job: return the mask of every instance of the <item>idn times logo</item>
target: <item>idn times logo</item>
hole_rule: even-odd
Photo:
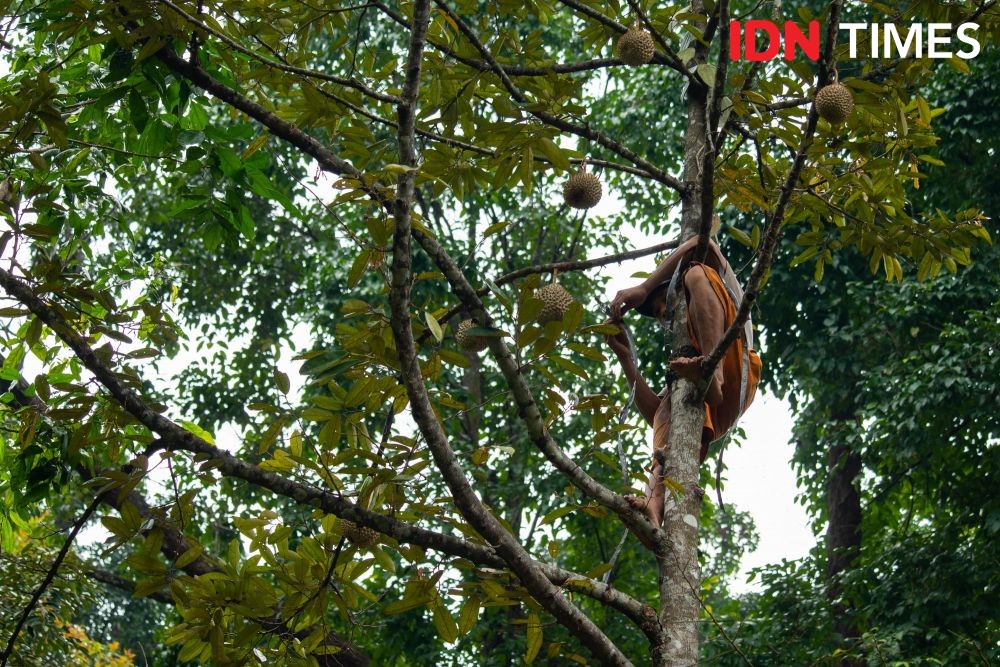
[[[979,27],[977,23],[962,23],[954,31],[951,23],[916,23],[903,27],[890,23],[881,24],[843,23],[838,27],[841,33],[848,32],[849,57],[893,58],[910,56],[946,59],[956,56],[963,59],[975,58],[982,48],[975,34]],[[750,61],[773,60],[783,49],[784,60],[792,60],[799,49],[810,60],[818,60],[820,52],[820,24],[816,20],[809,22],[807,34],[793,21],[785,21],[783,34],[776,24],[768,20],[750,20],[742,24],[738,21],[730,21],[729,40],[729,52],[731,60],[739,60],[741,56]],[[766,37],[766,47],[759,48],[758,37]],[[954,51],[957,42],[960,50]]]

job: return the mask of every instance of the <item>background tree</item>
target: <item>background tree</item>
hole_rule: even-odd
[[[845,254],[819,284],[808,284],[796,269],[775,271],[765,301],[768,350],[780,351],[769,383],[796,405],[796,455],[806,503],[818,526],[826,525],[826,549],[817,549],[809,559],[763,570],[764,591],[734,605],[733,616],[753,625],[739,625],[746,651],[768,662],[787,664],[813,661],[840,648],[841,661],[854,662],[866,653],[872,660],[978,664],[995,659],[997,574],[990,545],[995,538],[995,507],[985,489],[995,483],[997,421],[989,397],[996,393],[994,358],[997,307],[996,246],[989,246],[969,268],[926,284],[909,277],[898,287],[869,281],[863,261]],[[908,194],[914,209],[959,211],[979,205],[991,220],[998,212],[991,165],[996,142],[988,118],[997,90],[989,75],[998,58],[994,46],[972,63],[972,77],[948,69],[938,74],[929,96],[946,111],[937,121],[939,166],[930,167],[931,176]],[[958,164],[966,164],[968,179],[937,179]],[[713,642],[722,653],[731,646],[720,636]],[[785,252],[790,257],[799,251],[790,242]],[[822,604],[824,588],[833,605]]]
[[[988,237],[977,210],[924,213],[908,204],[906,184],[924,178],[915,165],[932,162],[934,108],[918,91],[934,80],[931,60],[844,61],[836,39],[841,5],[796,8],[801,23],[818,17],[826,33],[820,62],[729,63],[729,18],[771,9],[720,2],[679,6],[593,6],[573,0],[519,4],[191,4],[158,1],[82,7],[70,2],[25,3],[9,11],[10,74],[3,79],[5,262],[0,281],[12,301],[4,377],[15,383],[4,448],[16,461],[3,478],[6,515],[20,519],[70,488],[115,510],[101,518],[113,537],[108,549],[128,551],[121,579],[97,575],[142,595],[170,596],[175,613],[168,635],[181,660],[346,664],[475,660],[477,639],[510,631],[481,652],[494,664],[508,664],[514,653],[580,662],[690,664],[699,658],[699,626],[714,579],[701,580],[697,518],[714,519],[698,493],[702,387],[675,380],[669,471],[679,501],[659,532],[623,500],[646,457],[619,465],[617,443],[647,448],[640,431],[615,419],[622,392],[605,378],[600,283],[573,272],[667,249],[662,245],[630,252],[612,232],[631,219],[639,228],[706,238],[713,211],[726,210],[731,234],[754,248],[742,319],[754,305],[784,230],[795,229],[799,255],[819,281],[849,247],[899,282],[909,260],[922,280],[970,262],[973,245]],[[555,202],[562,179],[586,156],[628,207],[617,217],[572,216]],[[812,92],[832,79],[836,63],[858,106],[846,125],[830,126],[811,107]],[[996,31],[991,5],[926,3],[897,9],[899,22],[975,20]],[[632,69],[606,53],[634,19],[646,27],[657,44],[652,64]],[[577,300],[561,320],[540,325],[534,289],[555,269]],[[168,384],[154,382],[145,369],[193,349],[209,350]],[[647,553],[630,545],[605,583],[621,524],[654,542],[655,581]],[[468,316],[489,345],[483,358],[457,350],[449,333]],[[302,363],[303,386],[287,372],[289,348]],[[687,344],[683,312],[676,317],[673,350]],[[722,557],[708,571],[732,571],[733,561]],[[232,447],[215,445],[227,431],[239,433]],[[431,630],[449,647],[426,649]],[[358,525],[377,532],[375,543],[356,532]]]

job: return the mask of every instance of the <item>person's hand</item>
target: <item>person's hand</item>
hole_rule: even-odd
[[[613,321],[621,321],[622,317],[627,310],[636,308],[645,301],[648,296],[648,290],[640,285],[617,292],[610,305],[610,313]]]
[[[607,344],[618,357],[630,357],[631,350],[627,334],[620,326],[618,333],[613,335],[605,335],[605,340]]]

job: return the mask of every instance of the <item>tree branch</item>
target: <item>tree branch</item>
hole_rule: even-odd
[[[156,0],[161,4],[167,7],[172,11],[197,28],[213,35],[234,50],[275,69],[305,77],[335,83],[339,85],[357,90],[368,96],[381,102],[392,103],[398,102],[398,98],[392,95],[381,93],[352,78],[341,77],[291,65],[278,61],[272,60],[244,47],[233,39],[203,22],[169,0]]]
[[[92,568],[84,571],[87,576],[103,584],[114,587],[129,593],[134,593],[135,587],[135,582],[113,572],[104,569],[96,568]],[[169,595],[161,591],[155,591],[145,597],[157,602],[173,606],[174,602],[173,598]]]
[[[771,265],[776,247],[781,236],[781,228],[786,210],[805,162],[806,154],[814,136],[818,120],[818,115],[814,102],[810,107],[802,139],[780,193],[779,198],[765,228],[760,254],[748,281],[736,318],[717,345],[705,359],[701,366],[703,377],[710,377],[716,367],[743,327],[758,296],[763,277]],[[821,88],[832,76],[834,65],[833,57],[843,0],[833,0],[822,64],[817,73],[817,89]]]
[[[565,598],[548,580],[519,543],[485,508],[473,490],[456,458],[430,402],[418,362],[410,315],[411,244],[412,224],[410,208],[413,200],[416,160],[413,138],[421,59],[429,13],[429,0],[416,0],[413,6],[413,17],[405,83],[401,102],[398,106],[399,126],[397,137],[401,164],[413,168],[398,175],[394,208],[392,278],[390,292],[391,325],[399,359],[402,376],[410,402],[411,413],[430,449],[436,465],[441,472],[463,517],[482,535],[486,537],[534,598],[604,663],[623,666],[632,664],[591,620]]]
[[[99,504],[99,499],[94,499],[86,508],[73,525],[70,532],[43,580],[35,590],[29,602],[23,610],[9,638],[5,648],[0,654],[0,667],[4,666],[12,656],[15,644],[20,633],[42,595],[55,578],[58,570],[66,556],[79,531],[89,519]]]
[[[530,66],[505,63],[503,66],[508,75],[514,77],[532,77],[547,76],[553,74],[573,73],[613,67],[625,66],[619,58],[595,58],[587,60],[565,63],[557,63],[550,65]],[[445,55],[471,68],[484,72],[493,72],[493,66],[488,62],[462,56],[452,49],[433,40],[427,39],[428,44]],[[400,14],[384,3],[376,1],[371,4],[377,7],[392,20],[404,27],[409,28],[407,20]],[[612,24],[620,26],[619,32],[625,32],[625,27],[612,21]],[[665,65],[663,57],[657,54],[659,61]]]
[[[658,32],[653,28],[651,23],[646,18],[645,22],[664,53],[655,53],[652,62],[668,66],[682,75],[695,85],[701,85],[688,70]],[[577,0],[558,0],[564,5],[571,8],[603,25],[618,34],[622,34],[627,31],[627,26],[621,24],[599,11]]]
[[[321,168],[336,174],[357,179],[367,192],[372,188],[365,185],[362,174],[350,163],[338,156],[313,137],[307,134],[300,128],[286,121],[216,80],[203,69],[184,60],[167,47],[157,52],[157,58],[173,71],[230,106],[244,112],[267,127],[276,136],[285,140],[317,160]]]
[[[671,240],[646,248],[618,253],[588,260],[566,260],[517,269],[496,279],[493,283],[499,286],[529,275],[558,271],[563,272],[578,271],[646,256],[677,247],[679,241]],[[466,306],[461,302],[438,319],[439,324],[445,324],[462,311]],[[490,288],[486,287],[476,291],[477,296],[481,297],[489,294]],[[426,333],[417,342],[423,341]]]
[[[691,74],[679,57],[665,40],[659,30],[657,30],[645,11],[637,0],[628,0],[628,4],[645,28],[667,56],[667,65],[685,76],[691,85],[703,85],[700,81]],[[566,4],[581,5],[575,0],[560,0]]]

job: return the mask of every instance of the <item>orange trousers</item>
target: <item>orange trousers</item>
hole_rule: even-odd
[[[705,403],[705,423],[702,431],[700,461],[704,461],[710,444],[723,437],[735,424],[739,417],[753,401],[759,381],[762,363],[756,350],[749,350],[748,359],[749,363],[745,399],[740,406],[740,392],[745,343],[741,335],[729,347],[720,362],[723,379],[723,401],[715,407]],[[698,262],[690,262],[687,272],[696,271],[703,273],[691,279],[706,279],[724,311],[725,328],[730,327],[736,318],[737,309],[725,286],[722,278],[714,268]],[[653,444],[655,450],[666,446],[669,427],[669,402],[664,410],[658,410],[654,424]],[[694,326],[689,318],[687,326],[689,336],[699,355],[709,354],[712,350],[705,350],[697,339]],[[684,275],[685,297],[689,305],[691,297],[687,287],[688,275]],[[651,470],[655,463],[654,459],[647,470]],[[666,418],[661,418],[661,412],[666,412]],[[670,395],[664,392],[665,399]]]

